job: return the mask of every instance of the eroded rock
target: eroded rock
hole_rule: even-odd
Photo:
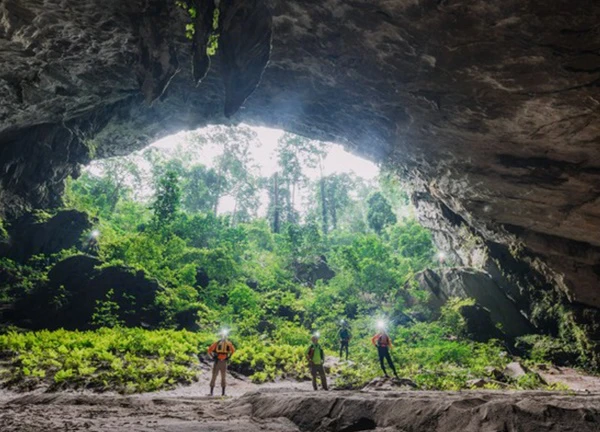
[[[35,255],[41,254],[50,255],[74,247],[83,247],[82,240],[85,233],[91,231],[92,223],[88,214],[74,210],[67,210],[59,212],[52,216],[43,212],[29,213],[13,221],[8,229],[9,237],[9,242],[0,246],[0,256],[6,256],[16,261],[23,262]]]

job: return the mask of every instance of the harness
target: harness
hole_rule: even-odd
[[[231,349],[230,345],[228,341],[220,341],[217,346],[216,351],[217,354],[229,354],[231,350]]]

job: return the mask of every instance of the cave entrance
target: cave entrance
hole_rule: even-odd
[[[150,223],[156,202],[158,189],[165,186],[166,177],[171,176],[177,191],[177,202],[171,211],[182,211],[188,214],[209,213],[217,217],[226,217],[232,225],[263,219],[278,234],[287,223],[315,223],[325,235],[341,227],[365,231],[372,229],[381,231],[387,222],[368,221],[366,203],[370,196],[379,192],[391,207],[390,220],[414,218],[414,209],[402,184],[391,173],[382,173],[376,164],[346,151],[342,146],[310,139],[275,129],[243,125],[237,126],[213,126],[169,136],[158,141],[143,150],[127,155],[96,160],[85,168],[81,177],[67,182],[65,206],[84,209],[101,218],[111,218],[124,208],[139,212],[130,220],[144,224]],[[99,236],[101,230],[93,229],[95,236]]]

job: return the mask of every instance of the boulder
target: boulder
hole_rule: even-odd
[[[162,288],[157,281],[148,278],[144,272],[123,266],[110,266],[99,268],[102,262],[94,257],[83,255],[75,255],[58,262],[49,272],[47,286],[38,287],[28,296],[15,305],[15,322],[28,327],[53,329],[60,328],[82,330],[92,328],[92,317],[99,302],[110,301],[118,304],[117,319],[127,326],[155,327],[161,322],[160,312],[155,303],[156,295]],[[28,317],[29,321],[23,321]]]
[[[530,370],[519,362],[511,362],[504,368],[503,374],[507,377],[511,379],[516,380],[526,375]]]
[[[479,379],[473,379],[466,381],[466,387],[469,388],[483,388],[491,381],[487,379],[477,378]]]
[[[6,256],[16,261],[23,262],[35,255],[41,254],[50,255],[69,248],[82,246],[82,236],[92,228],[93,223],[87,213],[74,210],[66,210],[58,212],[52,216],[43,212],[35,212],[26,214],[11,222],[8,231],[9,243],[0,243],[0,256]]]
[[[435,310],[439,310],[451,297],[465,298],[473,298],[480,309],[473,309],[468,312],[472,319],[485,324],[486,333],[500,335],[496,332],[492,331],[488,324],[488,319],[484,317],[485,313],[481,309],[489,310],[489,318],[494,325],[499,324],[504,335],[511,339],[535,332],[535,328],[521,312],[521,306],[514,301],[496,282],[489,274],[483,271],[471,268],[443,268],[434,270],[428,269],[417,274],[415,278],[420,288],[430,292],[429,306]]]
[[[492,339],[505,339],[505,335],[502,331],[498,329],[491,317],[490,311],[476,304],[477,305],[465,305],[460,307],[459,312],[464,318],[466,325],[466,331],[470,338],[476,341],[482,342],[486,342]]]

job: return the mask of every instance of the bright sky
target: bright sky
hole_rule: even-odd
[[[373,180],[379,175],[379,167],[372,162],[347,152],[341,145],[333,144],[327,144],[327,155],[324,160],[323,166],[325,175],[337,173],[351,173],[366,180]],[[247,126],[257,133],[260,145],[251,148],[251,155],[255,162],[261,176],[269,177],[279,169],[276,156],[277,142],[285,131],[269,128]],[[178,134],[166,137],[152,144],[153,147],[159,148],[168,152],[173,151],[180,145],[185,147],[187,132],[183,132]],[[202,147],[202,164],[213,168],[215,159],[222,151],[222,147],[217,144],[209,144]],[[225,213],[233,211],[235,203],[233,198],[225,195],[219,202],[218,213]],[[306,168],[305,173],[312,181],[320,176],[319,170]],[[261,201],[259,214],[266,214],[267,199],[266,192],[264,192]]]
[[[328,144],[326,148],[327,154],[324,160],[323,165],[325,175],[337,173],[351,173],[367,181],[375,179],[379,173],[379,168],[372,162],[349,153],[341,145],[333,144]],[[275,173],[279,168],[276,155],[277,141],[283,135],[285,131],[261,127],[250,127],[242,124],[257,133],[260,144],[251,148],[251,157],[254,161],[257,171],[257,175],[268,177]],[[167,153],[176,154],[178,146],[184,148],[188,145],[188,135],[194,132],[182,132],[164,138],[150,145]],[[209,143],[202,147],[197,159],[190,162],[199,163],[209,167],[214,167],[215,160],[223,151],[222,145]],[[218,213],[222,214],[233,211],[235,202],[231,196],[223,196],[219,202]],[[265,190],[261,195],[258,214],[265,215],[268,202],[267,192]],[[320,174],[317,168],[313,169],[305,168],[305,175],[314,181],[318,178]],[[141,169],[149,169],[149,163],[138,157],[136,162]],[[100,174],[101,168],[93,163],[87,168],[93,173]],[[136,154],[141,154],[142,150]]]
[[[352,173],[366,180],[373,180],[379,173],[379,168],[372,162],[352,154],[344,150],[343,146],[335,144],[328,144],[328,153],[324,161],[325,175],[336,173]],[[261,146],[251,148],[251,155],[258,165],[261,175],[270,176],[278,170],[276,155],[277,141],[284,133],[284,131],[262,127],[248,127],[257,133]],[[177,134],[166,137],[152,144],[153,147],[169,150],[173,150],[179,145],[185,145],[187,132]],[[213,166],[215,157],[222,153],[222,148],[217,144],[204,146],[202,150],[203,164],[209,166]],[[319,177],[318,169],[311,170],[307,169],[306,175],[313,180]]]

